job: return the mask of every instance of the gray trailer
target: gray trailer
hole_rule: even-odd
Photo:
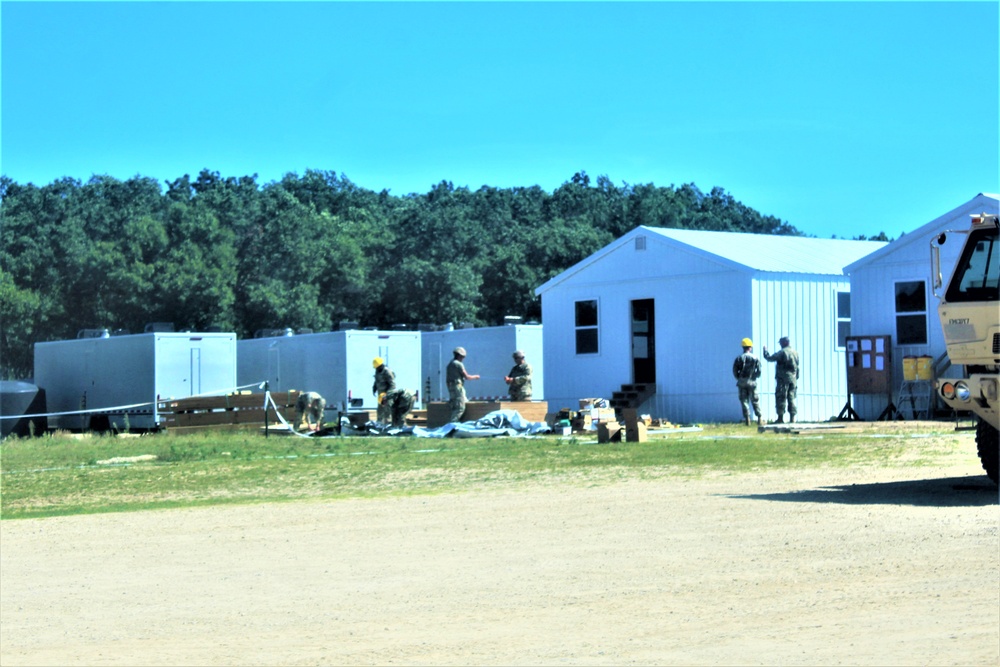
[[[544,368],[542,354],[543,324],[518,324],[490,327],[457,329],[446,331],[424,332],[422,340],[423,392],[427,401],[448,401],[449,395],[446,384],[445,367],[453,358],[452,350],[456,347],[464,347],[468,354],[465,364],[469,374],[479,374],[482,379],[466,383],[465,388],[469,400],[504,398],[508,397],[508,387],[504,380],[514,364],[511,353],[519,349],[525,353],[527,362],[532,366],[532,400],[544,400]]]
[[[51,415],[47,421],[50,428],[82,430],[107,426],[120,429],[156,429],[162,422],[157,410],[157,400],[226,393],[236,389],[236,333],[179,333],[159,332],[139,334],[36,343],[34,347],[35,384],[44,390],[48,413],[77,413]]]
[[[270,391],[316,391],[326,399],[328,411],[373,410],[377,408],[376,397],[371,394],[374,377],[373,359],[380,356],[395,374],[397,387],[420,392],[420,332],[408,331],[346,330],[342,331],[287,335],[240,340],[237,345],[238,355],[237,381],[243,385],[267,382]]]

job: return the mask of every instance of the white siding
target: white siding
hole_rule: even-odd
[[[675,423],[737,421],[741,415],[732,369],[733,360],[743,351],[740,345],[741,338],[753,336],[750,277],[743,272],[730,271],[717,273],[672,278],[663,293],[669,294],[669,311],[657,303],[658,318],[662,325],[657,328],[657,368],[658,392],[652,412]]]
[[[764,345],[772,354],[780,349],[779,339],[786,334],[790,339],[792,348],[799,353],[801,366],[797,392],[798,418],[802,421],[824,421],[837,416],[847,401],[845,352],[837,347],[837,292],[850,292],[848,278],[764,274],[754,281],[755,350],[760,356]],[[770,418],[775,416],[775,363],[764,361],[765,369],[759,387],[762,411]]]

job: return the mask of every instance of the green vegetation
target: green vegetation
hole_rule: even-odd
[[[156,434],[139,437],[74,437],[63,433],[39,438],[8,438],[0,446],[0,513],[3,519],[223,504],[423,494],[502,488],[530,483],[595,485],[630,479],[680,479],[711,474],[740,474],[757,470],[894,465],[927,465],[948,452],[968,450],[968,435],[957,435],[946,423],[930,438],[923,433],[916,448],[913,432],[902,431],[883,434],[830,434],[806,436],[755,432],[739,426],[706,426],[703,431],[656,434],[646,443],[596,444],[596,437],[556,438],[432,439],[367,437],[312,439],[292,437],[262,437],[256,433]]]
[[[550,193],[537,186],[470,190],[442,181],[425,194],[395,195],[363,189],[336,172],[309,171],[260,186],[255,176],[227,177],[204,169],[194,180],[186,176],[164,183],[140,175],[125,181],[98,175],[84,183],[68,177],[42,186],[0,178],[0,379],[32,377],[32,343],[75,338],[79,330],[104,328],[140,333],[149,322],[172,322],[177,329],[234,331],[242,338],[252,337],[258,329],[288,328],[327,331],[344,320],[385,329],[395,324],[465,322],[481,325],[500,325],[505,315],[539,318],[541,305],[532,290],[638,225],[798,235],[795,227],[743,205],[719,187],[704,193],[695,186],[614,185],[605,175],[595,181],[582,172]]]

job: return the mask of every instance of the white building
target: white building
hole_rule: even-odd
[[[71,413],[48,417],[49,428],[88,429],[106,419],[107,425],[119,428],[154,429],[161,425],[158,400],[231,392],[237,388],[237,342],[235,333],[197,333],[152,332],[140,334],[100,337],[36,343],[34,347],[35,384],[45,391],[48,412]]]
[[[545,400],[545,386],[543,356],[543,326],[534,324],[458,329],[446,331],[423,332],[421,341],[423,374],[421,387],[423,396],[429,401],[447,401],[448,397],[444,367],[452,360],[454,348],[461,346],[467,350],[466,368],[469,373],[481,375],[481,380],[466,383],[466,392],[470,399],[508,397],[508,387],[503,380],[513,366],[512,352],[521,349],[532,368],[532,400]]]
[[[654,384],[656,393],[641,406],[641,411],[678,423],[739,421],[741,413],[731,368],[743,337],[751,337],[759,354],[763,345],[776,352],[780,336],[788,335],[803,360],[797,401],[800,420],[826,420],[839,414],[847,400],[844,338],[849,332],[850,283],[842,268],[886,244],[876,242],[639,227],[537,288],[545,324],[544,360],[547,370],[546,397],[553,410],[577,405],[579,397],[610,397],[625,384]],[[766,362],[759,388],[764,416],[774,418],[774,364]]]
[[[946,350],[941,326],[937,314],[938,299],[934,297],[931,279],[930,244],[932,239],[949,230],[967,230],[970,226],[970,216],[984,212],[997,214],[1000,195],[981,193],[963,204],[936,218],[878,250],[846,266],[843,271],[850,276],[852,294],[852,332],[858,335],[889,335],[892,341],[894,404],[907,418],[911,415],[899,402],[899,390],[904,378],[902,366],[904,357],[931,356],[935,361],[934,366],[943,370],[941,376],[956,377],[961,375],[960,369],[947,369]],[[947,281],[961,252],[965,237],[961,235],[949,235],[940,251],[943,280]],[[887,396],[855,395],[852,406],[862,419],[876,419],[887,405]]]
[[[377,409],[377,401],[372,390],[374,379],[373,358],[380,357],[395,374],[397,386],[416,392],[420,390],[420,332],[408,331],[348,330],[239,340],[237,344],[237,376],[241,385],[267,382],[271,391],[316,391],[326,399],[328,411],[355,409]]]

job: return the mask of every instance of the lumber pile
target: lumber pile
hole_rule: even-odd
[[[261,393],[239,392],[220,396],[195,397],[180,399],[169,399],[158,402],[157,410],[162,419],[161,425],[169,430],[182,432],[204,429],[221,429],[264,426],[265,420],[265,395]],[[271,424],[278,424],[278,413],[291,423],[295,418],[295,404],[301,392],[297,391],[271,393],[271,397],[278,408],[277,414],[273,405],[269,405],[267,411],[267,421]]]

